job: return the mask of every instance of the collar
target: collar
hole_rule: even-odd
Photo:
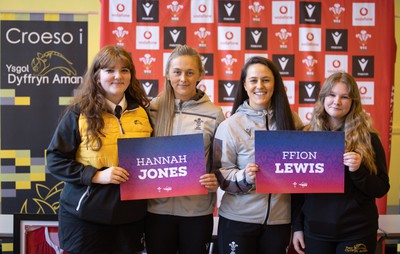
[[[201,90],[196,88],[196,94],[188,100],[184,101],[183,101],[179,99],[175,99],[175,100],[178,104],[181,103],[182,103],[193,100],[193,101],[197,101],[201,99],[203,96],[204,98],[205,92]]]
[[[274,110],[273,110],[270,105],[267,109],[257,110],[256,110],[250,106],[249,101],[249,99],[248,99],[244,101],[241,106],[242,107],[245,109],[253,111],[258,113],[258,114],[260,113],[264,115],[268,115],[269,119],[273,114]]]
[[[127,106],[127,101],[125,95],[125,93],[123,97],[121,100],[118,105],[120,105],[122,108],[122,112],[124,112],[126,110]],[[117,105],[110,101],[111,100],[106,99],[106,103],[107,103],[109,109],[111,109],[111,112],[114,112],[115,108]]]

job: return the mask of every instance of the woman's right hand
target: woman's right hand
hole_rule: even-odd
[[[293,240],[292,240],[294,248],[295,249],[297,253],[301,254],[305,254],[304,248],[305,249],[304,235],[303,231],[295,231],[293,234]]]
[[[124,169],[120,167],[117,167],[113,166],[103,170],[95,172],[97,173],[93,176],[92,181],[93,183],[104,184],[120,184],[127,181],[129,178],[129,172]]]
[[[253,163],[249,163],[246,165],[245,172],[246,176],[246,180],[249,184],[253,184],[255,183],[256,173],[259,169],[257,164]]]

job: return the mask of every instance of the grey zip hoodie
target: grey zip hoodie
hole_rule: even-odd
[[[191,100],[183,102],[176,100],[176,110],[173,125],[173,135],[181,135],[202,133],[204,141],[204,148],[207,168],[204,169],[204,174],[211,172],[212,146],[215,133],[218,126],[224,119],[224,115],[221,108],[213,104],[205,93],[198,89],[197,95]],[[184,196],[179,197],[153,199],[148,200],[148,211],[157,214],[163,214],[188,217],[208,215],[213,213],[216,201],[216,193],[209,193],[205,195]],[[150,115],[153,123],[155,123],[158,109],[158,98],[151,100],[150,109]]]
[[[224,192],[219,209],[219,215],[231,220],[250,223],[274,225],[279,224],[289,224],[291,221],[291,201],[290,194],[259,194],[255,193],[256,186],[247,182],[244,169],[249,162],[255,162],[254,140],[254,130],[267,130],[266,124],[268,121],[268,130],[276,130],[276,123],[272,121],[273,110],[255,110],[249,106],[247,100],[237,109],[236,113],[231,116],[220,125],[215,136],[215,143],[221,152],[216,155],[215,160],[221,167],[217,172],[217,177]],[[303,123],[295,112],[292,112],[296,128],[302,127]]]

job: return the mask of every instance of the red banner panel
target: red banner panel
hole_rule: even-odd
[[[166,1],[146,0],[102,0],[101,39],[101,46],[110,44],[123,46],[132,53],[137,69],[137,76],[150,98],[157,96],[164,84],[163,72],[166,60],[170,53],[177,45],[186,44],[196,48],[202,56],[206,71],[205,79],[199,84],[199,88],[205,91],[214,103],[222,107],[226,116],[230,115],[231,106],[239,81],[241,68],[248,57],[255,55],[261,55],[273,60],[278,67],[284,80],[292,109],[298,112],[304,123],[308,123],[318,94],[325,79],[334,72],[347,72],[353,75],[358,83],[365,111],[371,115],[380,134],[389,159],[392,110],[392,92],[394,80],[395,43],[394,34],[394,1],[363,0],[286,1],[232,0],[170,0]],[[386,199],[378,200],[380,212],[385,212]]]

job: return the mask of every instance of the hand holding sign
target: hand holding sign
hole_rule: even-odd
[[[253,163],[248,163],[246,166],[245,170],[246,178],[247,183],[251,184],[255,183],[256,176],[256,172],[260,171],[259,170],[259,168],[257,164]]]
[[[115,167],[113,166],[103,170],[97,171],[92,180],[93,183],[106,184],[119,184],[125,182],[129,179],[129,173],[124,169],[119,167]]]
[[[215,175],[216,174],[210,173],[212,174],[206,174],[201,176],[200,179],[200,184],[206,188],[210,192],[216,192],[219,186],[217,179]]]
[[[354,172],[358,170],[361,164],[362,158],[363,157],[359,154],[355,152],[347,152],[349,153],[345,153],[343,157],[344,161],[344,165],[348,166],[349,167],[349,171]]]

